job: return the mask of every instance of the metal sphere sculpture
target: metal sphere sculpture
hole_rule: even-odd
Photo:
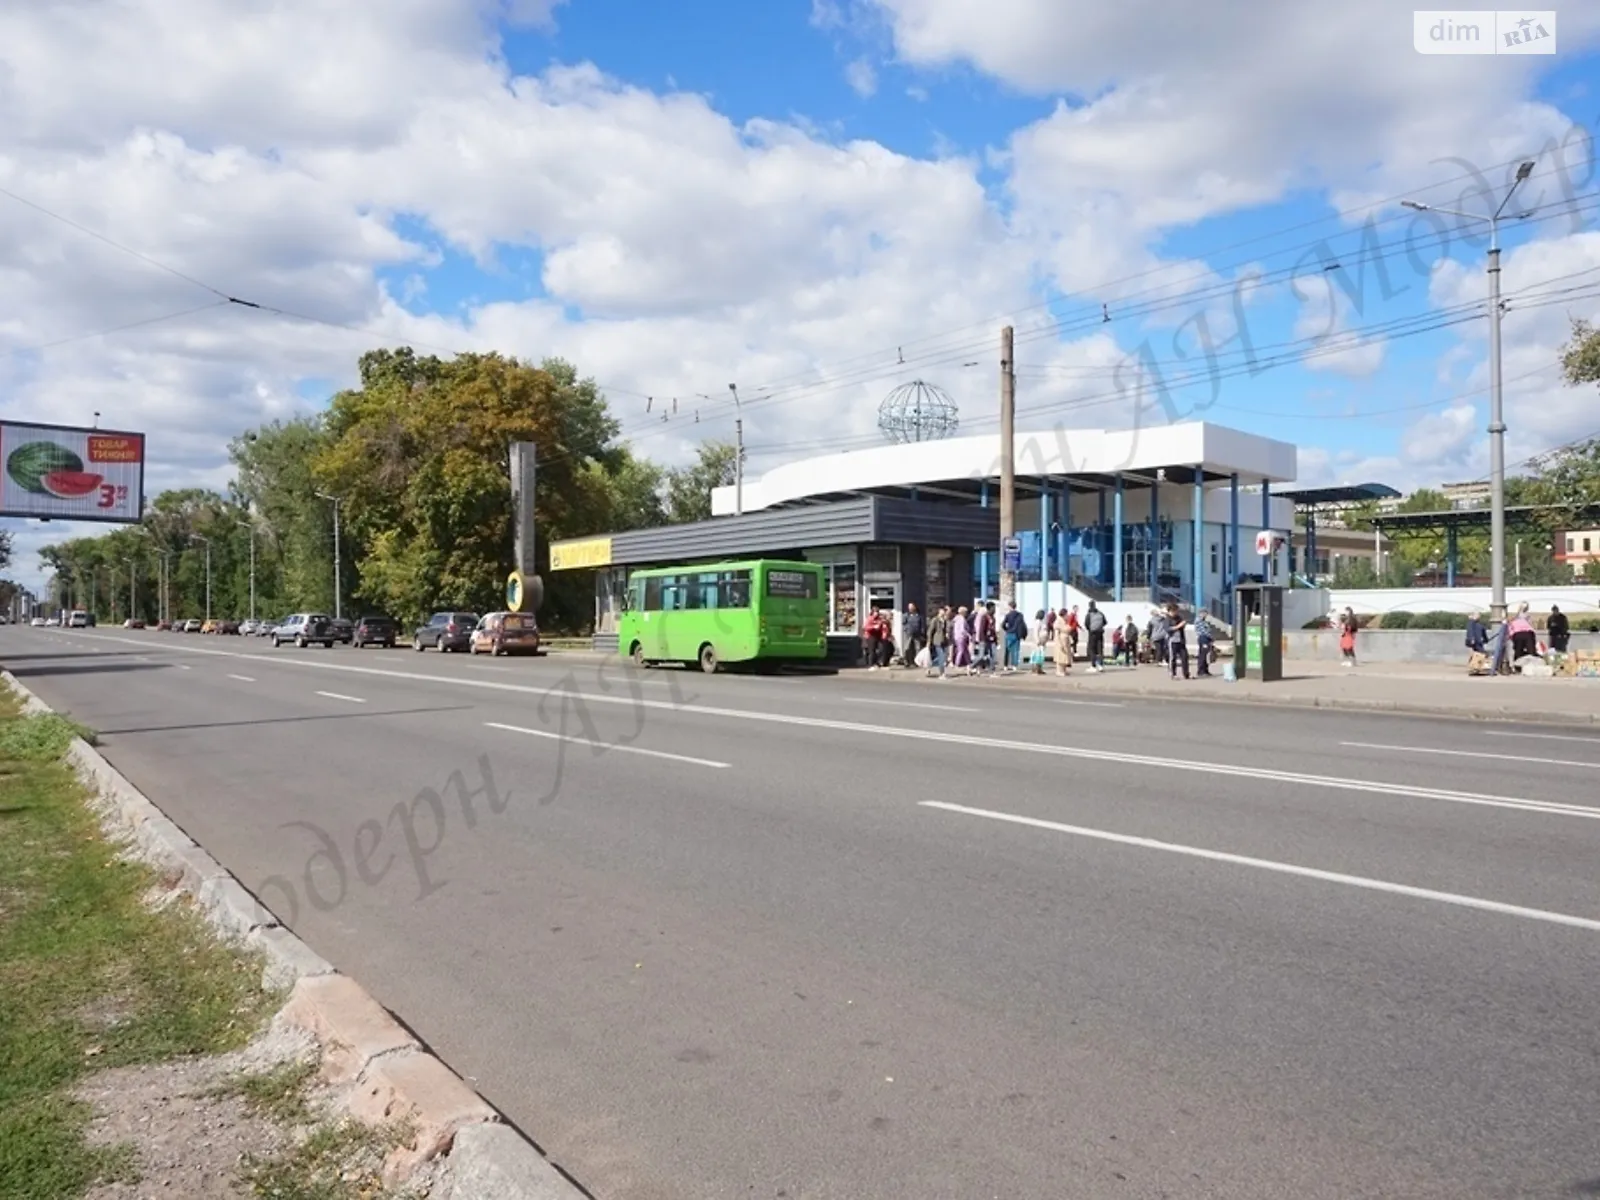
[[[941,389],[918,379],[898,386],[879,405],[878,426],[890,441],[901,443],[923,442],[948,437],[955,433],[959,425],[957,404]]]

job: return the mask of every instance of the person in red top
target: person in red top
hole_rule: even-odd
[[[1080,633],[1080,624],[1078,612],[1078,608],[1075,604],[1071,609],[1066,619],[1067,633],[1074,659],[1077,653]]]

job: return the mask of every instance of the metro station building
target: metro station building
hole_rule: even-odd
[[[999,522],[1000,442],[998,433],[891,445],[796,460],[713,492],[711,520],[553,542],[551,571],[596,571],[595,648],[613,651],[630,570],[761,556],[800,559],[824,565],[829,599],[831,653],[853,660],[862,618],[871,606],[901,614],[909,602],[923,609],[996,598],[1003,551]],[[1014,437],[1017,602],[1030,620],[1037,610],[1098,602],[1113,621],[1130,612],[1141,626],[1152,604],[1172,602],[1231,622],[1238,582],[1287,579],[1287,549],[1265,558],[1256,553],[1256,533],[1271,530],[1288,545],[1294,526],[1294,504],[1270,488],[1296,480],[1297,447],[1222,426],[1198,422],[1143,429],[1018,431]]]

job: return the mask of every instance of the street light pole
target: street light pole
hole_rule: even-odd
[[[342,618],[342,591],[340,533],[340,498],[328,494],[317,492],[317,496],[331,502],[333,506],[334,562],[334,616],[336,620]]]
[[[1403,206],[1418,210],[1445,213],[1466,220],[1486,222],[1490,230],[1490,244],[1488,252],[1490,405],[1491,535],[1491,617],[1502,622],[1507,613],[1505,567],[1505,473],[1503,389],[1501,339],[1502,315],[1500,249],[1498,235],[1500,221],[1514,194],[1532,173],[1535,163],[1528,159],[1519,165],[1512,183],[1498,207],[1488,216],[1441,208],[1413,201],[1402,201]],[[1525,212],[1517,215],[1523,219],[1532,213]]]
[[[256,557],[254,524],[248,521],[237,521],[238,526],[247,528],[250,536],[250,619],[253,623],[256,618]]]
[[[125,560],[130,570],[130,598],[128,615],[129,619],[135,619],[136,613],[137,559]]]
[[[212,594],[211,543],[209,539],[197,534],[190,534],[191,540],[198,541],[204,544],[205,548],[206,591],[205,612],[205,621],[211,621]]]
[[[742,515],[742,490],[744,455],[742,420],[742,406],[737,390],[736,384],[730,383],[729,388],[736,407],[735,431],[736,437],[735,487],[736,491],[736,515]]]

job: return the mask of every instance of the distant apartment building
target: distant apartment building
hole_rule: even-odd
[[[1439,490],[1444,496],[1452,509],[1460,510],[1471,509],[1487,506],[1492,498],[1489,481],[1473,481],[1471,482],[1448,483],[1441,486]]]
[[[1557,561],[1568,563],[1575,577],[1583,575],[1588,564],[1600,559],[1600,529],[1567,530],[1557,534],[1554,543],[1554,556]]]
[[[1306,563],[1306,532],[1302,527],[1295,530],[1290,548],[1292,569],[1295,574],[1319,583],[1331,582],[1343,567],[1347,568],[1356,561],[1363,561],[1374,565],[1374,570],[1381,572],[1381,568],[1375,561],[1381,553],[1386,563],[1392,550],[1392,542],[1386,537],[1375,540],[1373,533],[1332,527],[1320,518],[1316,533],[1316,562]]]

